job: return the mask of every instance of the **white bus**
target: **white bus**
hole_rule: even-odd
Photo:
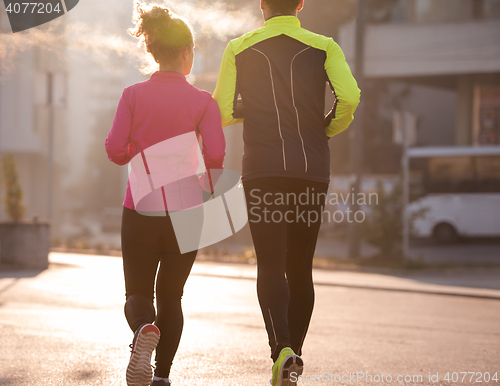
[[[415,220],[413,225],[416,235],[420,237],[433,237],[438,243],[453,243],[460,237],[500,237],[500,146],[486,146],[484,147],[444,147],[412,148],[408,149],[408,155],[410,162],[410,173],[413,191],[420,189],[420,198],[412,202],[408,208],[409,214],[425,207],[424,214]]]

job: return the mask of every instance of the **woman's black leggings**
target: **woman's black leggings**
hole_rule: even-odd
[[[164,378],[168,377],[171,365],[179,344],[183,326],[183,315],[181,305],[181,300],[184,286],[196,257],[197,251],[181,254],[179,249],[170,217],[153,217],[141,215],[134,210],[124,207],[122,221],[122,248],[126,293],[125,314],[129,325],[134,332],[143,324],[155,322],[160,331],[160,340],[156,350],[156,364],[155,375]],[[153,303],[155,290],[155,277],[156,279],[156,316]]]
[[[282,177],[251,179],[243,183],[246,197],[250,228],[255,248],[258,266],[257,293],[265,324],[271,349],[271,357],[276,360],[282,348],[290,347],[300,355],[313,310],[314,300],[314,290],[312,278],[312,263],[328,187],[327,183],[315,182],[301,179]]]

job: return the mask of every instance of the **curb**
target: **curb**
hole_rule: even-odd
[[[496,300],[500,301],[500,291],[496,290],[482,289],[475,289],[484,293],[475,293],[467,287],[460,287],[464,291],[444,291],[428,289],[409,288],[397,287],[388,287],[369,285],[350,284],[330,282],[320,281],[314,281],[314,285],[319,286],[358,289],[395,292],[400,292],[421,294],[428,295],[448,296],[492,300]],[[245,280],[256,281],[256,278],[248,275],[238,275],[220,274],[204,272],[192,272],[191,274],[195,276],[229,279]],[[492,293],[485,293],[487,292],[494,292]]]

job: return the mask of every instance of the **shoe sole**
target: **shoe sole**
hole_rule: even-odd
[[[160,333],[157,327],[151,324],[143,327],[139,333],[134,346],[126,372],[126,381],[128,386],[150,386],[153,376],[153,372],[151,364],[151,358],[153,350],[156,348],[160,338]]]
[[[285,358],[281,367],[280,373],[278,381],[278,386],[296,386],[298,377],[302,375],[304,366],[303,361],[299,356],[295,354],[291,354]],[[291,380],[293,377],[294,381]]]

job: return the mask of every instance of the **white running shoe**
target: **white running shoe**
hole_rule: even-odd
[[[132,350],[126,373],[126,381],[128,386],[150,386],[153,378],[153,370],[151,364],[151,356],[159,341],[160,337],[160,331],[154,324],[145,324],[138,329],[135,333],[133,342],[130,346]]]

